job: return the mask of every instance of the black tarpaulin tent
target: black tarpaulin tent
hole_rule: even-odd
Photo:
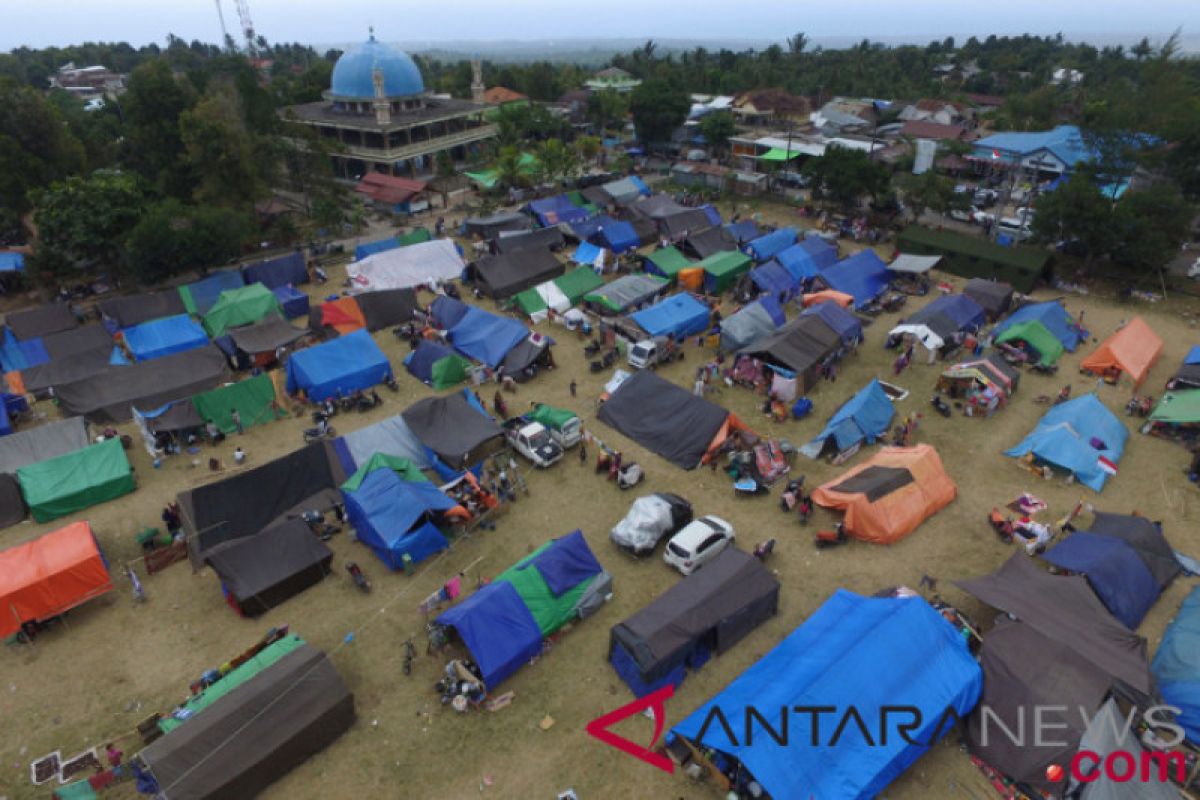
[[[54,303],[46,306],[21,311],[11,312],[5,316],[5,323],[15,337],[20,340],[26,340],[73,329],[80,325],[68,303]]]
[[[0,528],[11,526],[21,521],[27,516],[28,510],[18,481],[14,475],[6,473],[0,473]]]
[[[415,436],[452,470],[466,469],[504,448],[504,439],[501,427],[465,397],[464,391],[442,397],[427,397],[413,404],[401,414],[403,420]]]
[[[102,314],[116,323],[119,328],[127,328],[152,320],[189,313],[177,289],[113,298],[100,301],[97,306]]]
[[[562,232],[556,227],[549,227],[523,232],[506,234],[502,233],[494,240],[495,248],[498,253],[505,254],[527,249],[558,249],[564,246],[565,242]]]
[[[714,226],[697,233],[690,233],[684,242],[683,247],[697,258],[704,259],[719,252],[737,250],[737,245],[733,237],[723,227]]]
[[[685,235],[690,236],[692,231],[701,231],[711,226],[711,221],[706,213],[700,209],[689,209],[658,220],[658,226],[663,234],[673,239]]]
[[[253,797],[335,741],[355,722],[354,697],[324,652],[304,643],[142,750],[141,757],[155,777],[164,796],[170,800],[206,800]]]
[[[466,218],[463,222],[463,233],[468,236],[479,235],[486,239],[495,238],[501,231],[522,231],[531,229],[532,220],[524,214],[515,212],[502,212],[488,216]]]
[[[102,325],[95,324],[80,327],[43,336],[42,341],[51,361],[91,351],[101,351],[108,357],[113,346],[112,337]]]
[[[409,288],[378,290],[355,295],[355,300],[363,314],[368,330],[373,332],[412,321],[414,312],[418,307],[415,290]]]
[[[191,399],[172,402],[163,412],[152,418],[145,418],[146,425],[153,432],[173,433],[198,428],[204,425],[205,421],[196,409]]]
[[[987,314],[989,319],[994,321],[1008,311],[1011,305],[1014,290],[1011,284],[982,278],[973,278],[968,281],[963,290],[963,294],[971,298],[983,308]]]
[[[796,373],[802,391],[807,391],[817,381],[816,366],[841,346],[840,335],[817,315],[797,317],[774,332],[742,349],[740,353],[758,357],[770,365],[778,366]]]
[[[310,332],[296,328],[283,318],[275,315],[269,315],[263,321],[250,325],[229,329],[229,335],[235,347],[247,354],[273,353],[279,347],[289,345]]]
[[[218,575],[225,590],[243,615],[251,617],[257,616],[321,581],[330,571],[333,552],[313,534],[307,523],[299,518],[273,526],[253,536],[236,540],[214,548],[206,557],[206,561]]]
[[[0,438],[0,473],[14,473],[22,467],[82,449],[90,444],[85,421],[79,417],[72,417],[19,431]]]
[[[481,291],[493,298],[507,298],[524,290],[560,276],[565,272],[564,266],[553,253],[544,248],[531,248],[482,258],[472,263],[468,270],[476,279]]]
[[[107,348],[88,350],[59,358],[21,371],[21,377],[27,392],[40,396],[49,388],[82,380],[105,372],[110,366],[112,348],[111,343]]]

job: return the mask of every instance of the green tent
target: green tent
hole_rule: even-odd
[[[216,338],[222,335],[230,328],[256,323],[271,313],[283,316],[282,305],[272,291],[259,282],[242,288],[223,291],[211,310],[203,319],[203,326],[210,337]]]
[[[1052,334],[1042,323],[1035,321],[1026,321],[1012,325],[995,338],[996,343],[1004,343],[1014,341],[1022,342],[1037,353],[1042,364],[1047,365],[1055,363],[1062,355],[1064,351],[1064,347],[1059,339]]]
[[[758,159],[763,161],[782,162],[797,158],[802,154],[798,149],[790,152],[783,148],[771,148],[765,153],[758,156]]]
[[[276,395],[273,383],[265,373],[249,379],[231,384],[193,396],[192,401],[200,417],[206,421],[211,420],[225,433],[233,433],[236,429],[231,416],[231,410],[237,410],[245,429],[286,417],[286,413],[283,408],[275,404]]]
[[[579,600],[594,580],[585,580],[556,597],[537,568],[521,569],[550,546],[553,542],[548,542],[499,576],[494,580],[510,582],[533,616],[544,639],[572,620]]]
[[[527,415],[532,420],[540,423],[546,427],[558,431],[570,421],[578,416],[575,412],[565,409],[554,408],[543,403],[537,403]]]
[[[1200,389],[1169,392],[1164,395],[1155,407],[1149,418],[1152,422],[1158,422],[1168,424],[1191,424],[1200,423]]]
[[[671,279],[675,278],[679,271],[693,266],[693,262],[674,246],[671,246],[657,250],[645,258],[654,265],[654,270]]]
[[[512,299],[512,304],[526,316],[532,316],[537,313],[547,311],[548,307],[541,295],[538,291],[536,287],[532,287],[515,295]]]
[[[390,469],[398,474],[401,479],[408,482],[429,482],[429,480],[415,464],[406,458],[380,453],[374,453],[340,488],[345,491],[350,492],[356,491],[367,476],[374,471],[381,469]]]
[[[553,281],[574,306],[578,303],[589,293],[603,285],[604,281],[591,267],[585,266],[580,267],[557,278]]]
[[[694,265],[698,268],[703,268],[706,274],[705,279],[705,290],[716,295],[732,287],[739,277],[749,271],[753,263],[751,258],[738,251],[724,251],[713,254]]]
[[[430,367],[430,386],[436,390],[441,390],[455,386],[465,381],[469,377],[472,366],[470,361],[456,353],[452,353],[434,362]]]
[[[463,172],[465,176],[478,184],[484,189],[491,189],[496,186],[500,178],[499,170],[494,167],[476,172]],[[524,176],[533,176],[537,171],[539,167],[538,159],[532,153],[524,152],[519,156],[517,167],[520,174]]]
[[[34,519],[40,522],[46,522],[121,496],[136,489],[131,469],[120,439],[111,438],[69,453],[19,468],[16,474],[22,493]]]
[[[400,245],[405,246],[431,241],[433,237],[429,230],[423,227],[418,227],[406,233],[398,236],[396,238]]]

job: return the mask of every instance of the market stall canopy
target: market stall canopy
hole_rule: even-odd
[[[902,274],[925,274],[936,266],[941,260],[941,256],[923,256],[907,254],[900,254],[890,263],[889,268],[892,272]]]

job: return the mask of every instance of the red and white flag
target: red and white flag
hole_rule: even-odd
[[[1116,464],[1104,456],[1102,455],[1098,457],[1097,466],[1107,474],[1115,476],[1118,471]]]
[[[997,150],[993,149],[992,154],[993,161],[994,160],[998,160],[1000,157],[1000,152]]]

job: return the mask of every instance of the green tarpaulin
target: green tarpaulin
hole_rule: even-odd
[[[572,620],[579,600],[595,578],[587,580],[556,597],[537,568],[521,568],[553,544],[548,542],[499,576],[495,580],[509,582],[515,589],[533,616],[544,639]]]
[[[564,409],[555,408],[539,402],[527,415],[533,420],[548,428],[555,430],[561,430],[571,420],[577,418],[575,412]]]
[[[758,159],[764,161],[782,162],[799,157],[802,154],[798,151],[793,151],[789,154],[787,150],[782,148],[771,148],[765,153],[759,156]]]
[[[218,681],[183,703],[181,707],[190,713],[185,720],[170,716],[160,719],[157,725],[164,734],[169,733],[185,723],[223,697],[227,695],[267,668],[278,662],[285,656],[306,644],[299,636],[291,635],[271,644],[230,672]]]
[[[451,354],[433,363],[430,370],[430,385],[437,390],[449,388],[465,381],[468,377],[472,366],[470,361],[457,354]]]
[[[340,488],[345,491],[352,492],[357,490],[365,478],[371,473],[380,469],[389,469],[397,473],[402,480],[410,482],[430,482],[420,469],[410,460],[402,457],[381,453],[374,453]]]
[[[194,396],[192,401],[200,417],[206,421],[211,420],[226,434],[236,431],[231,412],[236,408],[245,429],[287,417],[283,408],[275,405],[275,387],[266,373],[255,377]]]
[[[134,490],[135,486],[131,467],[119,438],[112,438],[85,448],[20,468],[17,472],[17,478],[26,501],[35,520],[44,522],[76,512],[123,495]]]
[[[1008,328],[995,339],[996,343],[1019,341],[1024,343],[1037,352],[1040,358],[1040,362],[1045,365],[1053,364],[1060,358],[1064,351],[1064,347],[1060,340],[1051,333],[1042,323],[1035,321],[1028,321],[1015,324]]]
[[[541,295],[538,291],[536,287],[532,287],[519,293],[513,297],[513,302],[518,309],[526,316],[531,316],[536,313],[546,311],[548,307]]]
[[[463,173],[466,177],[475,182],[485,189],[490,189],[497,185],[500,178],[500,171],[494,167],[480,171]],[[517,170],[521,175],[530,176],[536,173],[540,163],[533,154],[526,152],[521,154],[518,160]]]
[[[94,790],[87,779],[53,789],[53,797],[56,800],[96,800],[98,796],[95,790]]]
[[[738,251],[723,251],[714,254],[694,265],[706,271],[706,290],[715,294],[721,293],[730,288],[741,275],[748,272],[753,263],[750,257]]]
[[[230,328],[256,323],[271,313],[283,316],[282,305],[273,292],[262,284],[256,283],[243,288],[223,291],[211,310],[204,318],[203,325],[210,337],[215,338],[221,336]]]
[[[1165,393],[1150,415],[1150,421],[1171,424],[1183,424],[1200,423],[1200,389]]]
[[[579,303],[586,295],[604,284],[603,280],[591,267],[582,266],[557,278],[553,281],[573,305]]]
[[[396,237],[401,246],[406,246],[426,242],[432,240],[432,235],[429,230],[423,227],[419,227]]]
[[[694,266],[692,262],[679,250],[674,245],[653,252],[646,258],[653,263],[657,271],[668,277],[673,279],[680,270]]]

